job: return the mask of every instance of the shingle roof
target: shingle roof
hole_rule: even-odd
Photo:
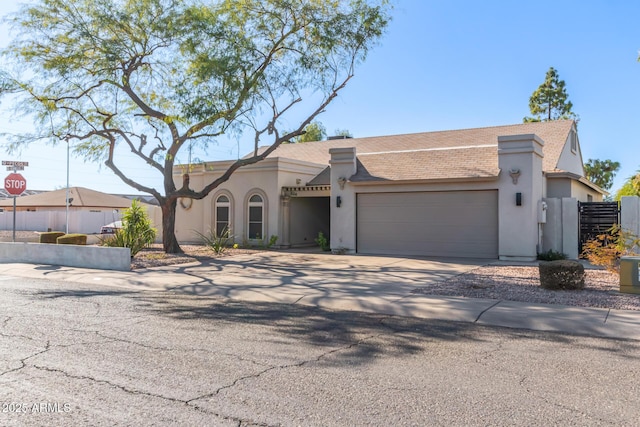
[[[69,192],[69,197],[74,199],[71,204],[74,207],[111,208],[129,208],[131,205],[131,200],[126,198],[100,192],[81,187],[70,187]],[[45,192],[38,194],[19,197],[16,204],[21,207],[66,207],[66,189]],[[9,199],[0,201],[0,206],[13,206],[13,201]]]
[[[401,181],[427,179],[462,179],[491,177],[499,175],[497,152],[497,145],[481,147],[440,150],[422,150],[375,154],[363,154],[358,157],[357,173],[349,179],[355,181],[388,180]],[[473,162],[461,162],[459,158],[473,159]]]
[[[373,179],[392,180],[470,178],[494,176],[498,175],[498,136],[525,134],[537,134],[544,142],[543,171],[556,171],[557,164],[574,122],[569,120],[557,121],[530,123],[502,126],[375,137],[333,140],[281,145],[268,157],[281,157],[322,164],[328,164],[330,159],[329,150],[333,148],[355,147],[360,169],[351,180],[369,180]]]

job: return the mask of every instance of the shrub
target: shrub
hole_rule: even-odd
[[[39,243],[42,243],[53,244],[57,243],[57,238],[61,236],[64,236],[65,234],[64,232],[60,232],[54,231],[56,232],[44,232],[40,234],[39,239]]]
[[[276,235],[271,235],[271,236],[268,241],[269,242],[262,242],[262,246],[268,249],[275,245],[278,239],[278,236]]]
[[[554,261],[543,261],[539,263],[540,283],[541,287],[550,290],[579,290],[584,288],[584,278],[585,276],[584,267],[580,262],[571,260],[556,260]]]
[[[200,237],[204,245],[212,249],[216,255],[220,255],[224,253],[227,249],[233,237],[230,233],[229,227],[225,227],[219,236],[215,230],[209,230],[209,233],[207,235],[197,232],[196,232]],[[234,245],[235,248],[238,245]]]
[[[56,243],[61,244],[86,245],[87,239],[87,234],[66,234],[58,237]]]
[[[146,211],[137,200],[133,200],[131,207],[124,212],[122,219],[122,228],[117,230],[113,236],[106,237],[101,239],[101,243],[106,246],[117,247],[125,247],[130,248],[132,258],[140,251],[153,243],[156,235],[156,230],[152,227]]]
[[[126,241],[123,233],[119,232],[121,230],[116,230],[116,234],[110,234],[102,235],[98,236],[101,245],[109,247],[126,247]]]
[[[592,264],[605,267],[608,271],[619,274],[620,264],[620,258],[623,256],[637,255],[633,250],[640,242],[639,238],[631,233],[623,229],[618,225],[614,225],[607,234],[602,234],[587,242],[583,245],[582,256],[586,258]]]
[[[257,246],[262,248],[265,249],[269,249],[274,245],[275,245],[278,239],[278,235],[271,235],[271,236],[268,241],[264,238],[261,238],[257,239]]]
[[[329,251],[330,249],[330,245],[328,240],[321,231],[320,233],[319,231],[318,236],[315,240],[315,241],[321,249],[321,250],[325,251]]]
[[[563,260],[568,258],[567,255],[561,252],[550,249],[548,251],[541,253],[538,254],[537,257],[538,260],[549,261],[559,260]]]

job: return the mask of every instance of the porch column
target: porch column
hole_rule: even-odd
[[[543,186],[542,163],[544,142],[536,135],[533,134],[498,136],[498,159],[500,171],[499,184],[499,258],[503,260],[524,261],[531,261],[536,259],[539,240],[539,219],[538,211],[543,193]]]
[[[331,186],[330,209],[331,214],[330,221],[331,232],[330,235],[330,246],[333,251],[345,251],[353,254],[356,250],[356,194],[352,185],[348,182],[349,178],[356,173],[356,151],[355,147],[349,147],[347,148],[334,148],[329,150],[331,157],[330,163],[331,167],[331,175],[330,182]]]
[[[280,229],[282,234],[280,248],[291,248],[290,237],[290,206],[291,196],[281,196],[281,213],[282,211],[281,220],[281,225]]]

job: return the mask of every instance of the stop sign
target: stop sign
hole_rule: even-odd
[[[14,196],[18,196],[23,193],[26,189],[26,181],[24,177],[20,174],[16,173],[10,173],[5,179],[4,184],[4,188],[9,194]]]

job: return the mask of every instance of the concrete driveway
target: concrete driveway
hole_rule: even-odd
[[[378,256],[336,255],[325,253],[294,251],[267,251],[220,258],[211,261],[151,268],[126,272],[84,269],[56,266],[30,266],[26,264],[0,264],[0,273],[12,274],[12,270],[20,270],[20,276],[43,277],[58,280],[105,284],[143,289],[163,289],[186,294],[221,297],[249,301],[262,302],[266,301],[320,305],[324,301],[346,299],[370,300],[381,299],[389,301],[404,297],[414,289],[434,281],[440,281],[473,269],[490,261],[478,259],[437,259]]]
[[[320,300],[347,297],[366,298],[372,296],[392,299],[406,296],[411,290],[434,281],[441,281],[488,263],[489,260],[405,258],[380,256],[338,255],[285,251],[270,251],[252,255],[221,259],[211,263],[198,266],[191,265],[176,268],[188,278],[187,283],[168,284],[172,290],[196,295],[219,296],[246,300],[250,293],[255,296],[249,300],[272,301],[275,296],[281,302],[308,302],[317,305]],[[175,267],[167,270],[175,271]]]
[[[82,281],[91,280],[111,284],[122,284],[136,288],[161,289],[180,294],[218,297],[247,302],[270,302],[313,306],[335,310],[348,310],[395,315],[475,322],[480,314],[496,304],[496,300],[455,297],[434,297],[412,294],[412,290],[468,271],[495,260],[481,259],[410,258],[402,257],[351,255],[337,255],[307,251],[266,251],[257,253],[221,258],[207,262],[153,268],[125,273],[101,271],[99,276],[74,277]],[[122,277],[126,280],[118,280],[114,277]]]

